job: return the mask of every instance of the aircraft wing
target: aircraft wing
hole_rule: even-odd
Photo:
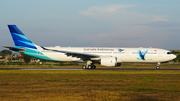
[[[100,56],[99,55],[91,54],[84,53],[76,52],[64,51],[60,50],[56,50],[48,49],[42,46],[41,47],[45,50],[47,50],[56,52],[65,53],[65,55],[74,57],[79,58],[80,58],[84,61],[89,60],[91,60],[91,58],[99,58]]]

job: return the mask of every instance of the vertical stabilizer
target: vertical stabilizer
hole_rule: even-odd
[[[12,36],[14,42],[16,46],[25,47],[30,48],[37,49],[35,45],[20,31],[17,27],[16,25],[8,25],[10,32]]]

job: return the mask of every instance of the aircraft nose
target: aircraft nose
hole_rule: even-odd
[[[178,56],[174,55],[173,58],[174,59]]]

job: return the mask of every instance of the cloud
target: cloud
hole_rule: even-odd
[[[108,25],[112,26],[109,30],[104,32],[93,34],[87,34],[83,36],[87,43],[91,43],[95,45],[113,46],[132,47],[156,47],[169,49],[166,43],[172,41],[168,38],[172,33],[171,28],[166,28],[169,26],[175,26],[178,24],[173,24],[168,21],[167,16],[161,15],[150,14],[146,14],[140,13],[132,9],[136,7],[136,5],[108,5],[106,6],[97,6],[91,7],[85,10],[80,11],[79,14],[89,17],[96,20],[104,22]],[[163,27],[158,27],[158,26],[162,26]],[[168,25],[163,25],[166,24]]]
[[[109,6],[97,6],[91,7],[86,10],[81,11],[80,14],[85,15],[94,16],[95,15],[99,15],[103,13],[112,13],[118,11],[116,10],[127,8],[133,7],[136,5],[111,5]]]
[[[108,32],[95,34],[87,34],[81,37],[84,37],[84,41],[87,43],[91,43],[95,45],[101,46],[101,45],[105,46],[114,47],[166,47],[164,46],[163,45],[163,41],[166,40],[167,40],[168,36],[160,34],[159,33],[159,29],[154,29],[148,26],[138,25],[132,25],[134,26],[122,27],[117,27],[113,29]],[[162,34],[167,34],[167,32],[166,32]]]
[[[83,10],[79,12],[82,15],[84,15],[92,18],[95,19],[99,20],[116,24],[120,25],[137,24],[143,24],[152,22],[163,21],[169,21],[166,18],[166,16],[155,15],[151,14],[144,14],[131,10],[127,10],[129,9],[131,9],[137,6],[135,5],[111,5],[107,6],[97,6],[91,7],[86,10]]]

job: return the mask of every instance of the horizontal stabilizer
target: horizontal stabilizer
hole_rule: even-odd
[[[27,51],[23,48],[19,48],[6,46],[1,46],[5,48],[10,48],[8,49],[15,51],[23,52]]]

